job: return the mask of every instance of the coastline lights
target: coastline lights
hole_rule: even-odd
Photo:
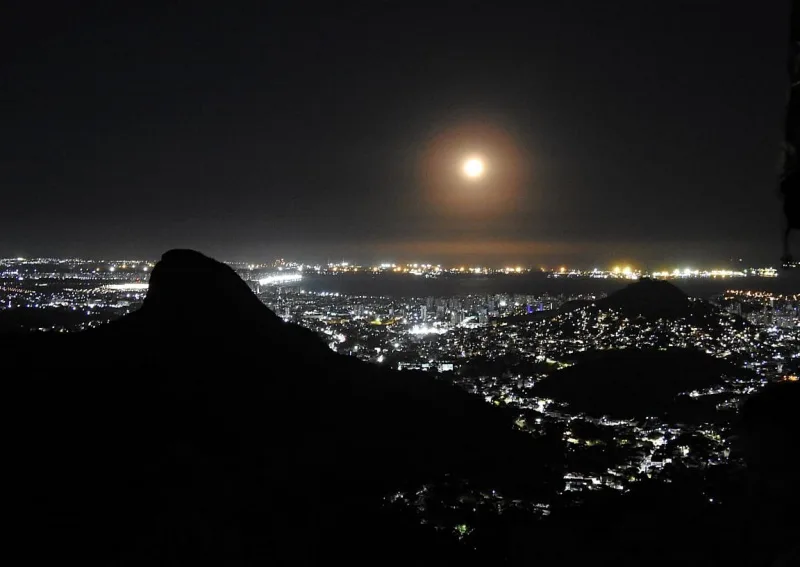
[[[120,284],[110,284],[103,287],[107,290],[114,291],[146,291],[149,287],[149,283],[124,283]]]
[[[632,280],[637,279],[641,276],[641,272],[633,268],[629,265],[621,266],[614,266],[610,274],[615,277]]]
[[[275,274],[259,279],[258,282],[261,285],[271,285],[285,283],[296,282],[302,280],[302,274],[298,273],[286,273],[284,274]]]

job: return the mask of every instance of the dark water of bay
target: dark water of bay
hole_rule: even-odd
[[[539,272],[530,274],[481,276],[465,275],[431,278],[409,275],[390,274],[374,275],[369,274],[305,275],[299,285],[302,290],[336,292],[349,295],[412,297],[498,294],[502,293],[539,295],[544,293],[569,295],[610,293],[631,283],[624,280],[584,278],[549,278]],[[670,281],[690,296],[705,298],[721,293],[728,289],[762,291],[786,294],[800,293],[800,269],[781,273],[777,278],[761,278],[755,277],[720,279],[678,279]]]

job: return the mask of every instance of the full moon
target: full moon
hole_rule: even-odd
[[[464,163],[463,170],[466,176],[473,178],[479,177],[483,174],[484,170],[484,164],[480,159],[476,158],[471,158]]]

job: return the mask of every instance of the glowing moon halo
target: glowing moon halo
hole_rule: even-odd
[[[463,169],[464,173],[467,177],[474,178],[480,177],[484,172],[484,164],[480,159],[476,158],[469,158],[464,164]]]

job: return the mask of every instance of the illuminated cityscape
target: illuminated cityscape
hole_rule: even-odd
[[[255,2],[249,3],[15,2],[2,12],[2,157],[0,165],[0,358],[6,378],[10,539],[25,564],[307,566],[532,567],[773,567],[800,566],[800,419],[800,0],[753,3],[701,0],[681,1],[484,2]]]
[[[771,382],[798,380],[800,358],[800,295],[759,291],[764,285],[781,277],[774,269],[756,269],[733,272],[686,270],[648,275],[625,267],[605,271],[543,270],[526,268],[445,267],[419,263],[363,267],[346,263],[316,266],[280,261],[270,264],[238,264],[233,266],[262,302],[283,319],[314,330],[334,352],[403,371],[419,370],[452,382],[492,404],[512,411],[514,426],[538,437],[556,434],[562,438],[566,457],[561,498],[599,490],[626,491],[644,479],[668,478],[676,466],[700,469],[727,464],[731,457],[730,420],[743,400]],[[71,259],[0,260],[0,319],[7,331],[76,331],[98,326],[139,308],[146,295],[151,261],[95,261]],[[634,412],[623,410],[625,393],[612,383],[594,405],[571,399],[569,392],[560,392],[548,378],[591,365],[587,353],[643,351],[688,352],[721,364],[698,378],[693,387],[679,387],[651,406],[641,401]],[[477,283],[489,275],[513,282],[534,273],[550,290],[529,293],[485,292],[451,295],[402,296],[383,294],[348,294],[317,289],[363,272],[379,283],[388,277],[464,278]],[[622,292],[587,291],[568,293],[559,289],[564,279],[624,279],[623,290],[660,281],[685,278],[746,280],[751,289],[734,290],[723,287],[705,299],[685,297],[670,285],[666,291],[677,295],[677,306],[645,317],[612,300]],[[420,496],[401,493],[392,496],[392,505],[417,500]],[[532,502],[532,513],[545,514],[554,502]],[[653,296],[655,304],[672,298]]]

